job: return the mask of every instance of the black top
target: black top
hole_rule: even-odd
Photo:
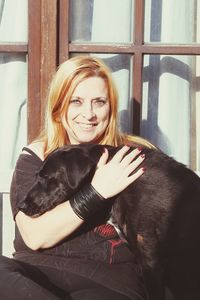
[[[93,219],[97,222],[86,223],[73,234],[66,238],[56,245],[50,248],[33,251],[26,246],[18,230],[16,230],[16,234],[14,242],[15,252],[13,258],[36,265],[49,266],[59,269],[65,269],[91,279],[105,286],[128,296],[132,299],[143,299],[143,283],[140,269],[134,260],[134,256],[128,247],[127,243],[119,237],[114,227],[106,222],[106,211],[103,217],[98,215]],[[42,164],[42,160],[34,153],[29,149],[23,148],[31,154],[22,153],[17,161],[15,170],[13,175],[10,194],[12,211],[14,218],[18,211],[17,205],[18,201],[24,197],[33,184],[39,170]]]

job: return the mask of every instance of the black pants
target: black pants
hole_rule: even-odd
[[[64,270],[58,270],[54,268],[46,267],[36,267],[32,265],[14,260],[6,257],[0,256],[0,299],[5,300],[47,300],[47,299],[54,300],[64,299],[69,300],[130,300],[130,298],[115,292],[91,280]]]

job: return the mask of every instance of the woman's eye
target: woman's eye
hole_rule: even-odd
[[[94,104],[98,106],[102,106],[106,104],[106,100],[100,99],[97,100],[96,101],[95,99]]]
[[[81,102],[79,99],[71,99],[70,102],[72,104],[78,105],[82,103]]]

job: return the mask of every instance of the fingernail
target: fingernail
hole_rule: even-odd
[[[137,147],[137,149],[140,153],[142,151],[142,147]]]
[[[107,149],[105,148],[103,148],[103,153],[106,153],[107,151]]]
[[[142,156],[140,157],[145,158],[145,154],[144,153],[140,155]]]
[[[143,173],[146,169],[145,167],[142,167],[142,168]]]

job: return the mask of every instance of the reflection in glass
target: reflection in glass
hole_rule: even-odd
[[[70,40],[74,42],[86,41],[115,43],[118,42],[132,42],[133,22],[133,0],[123,0],[123,5],[121,0],[70,0]]]
[[[2,170],[13,169],[16,159],[21,151],[22,147],[26,144],[27,128],[26,124],[27,120],[26,106],[27,92],[27,65],[25,56],[19,55],[14,55],[0,54],[0,97],[1,101],[0,120],[0,138],[1,142],[0,153],[0,173]]]
[[[131,96],[132,98],[131,91],[132,89],[130,85],[131,81],[132,74],[132,70],[131,66],[132,64],[131,59],[131,55],[119,54],[97,54],[93,53],[92,56],[97,57],[103,60],[112,71],[113,78],[117,88],[119,96],[119,105],[118,103],[119,111],[119,119],[120,127],[123,132],[130,133],[132,132],[132,103]],[[77,53],[71,56],[80,55],[80,53]]]
[[[152,141],[156,145],[169,155],[173,155],[177,160],[182,162],[187,165],[191,164],[190,158],[191,142],[196,149],[196,157],[195,168],[199,170],[199,156],[200,152],[199,141],[199,129],[200,120],[199,116],[200,112],[197,104],[200,100],[200,83],[198,75],[199,69],[196,56],[172,56],[146,55],[144,59],[143,92],[142,113],[141,134]],[[194,131],[195,135],[191,133]]]
[[[200,42],[199,28],[200,18],[200,1],[194,0],[164,0],[160,1],[154,0],[145,0],[145,24],[144,41],[147,42],[177,43],[187,43]]]
[[[0,0],[0,41],[3,42],[27,42],[27,31],[28,25],[27,27],[28,19],[28,0],[18,0],[12,1],[14,0]]]

